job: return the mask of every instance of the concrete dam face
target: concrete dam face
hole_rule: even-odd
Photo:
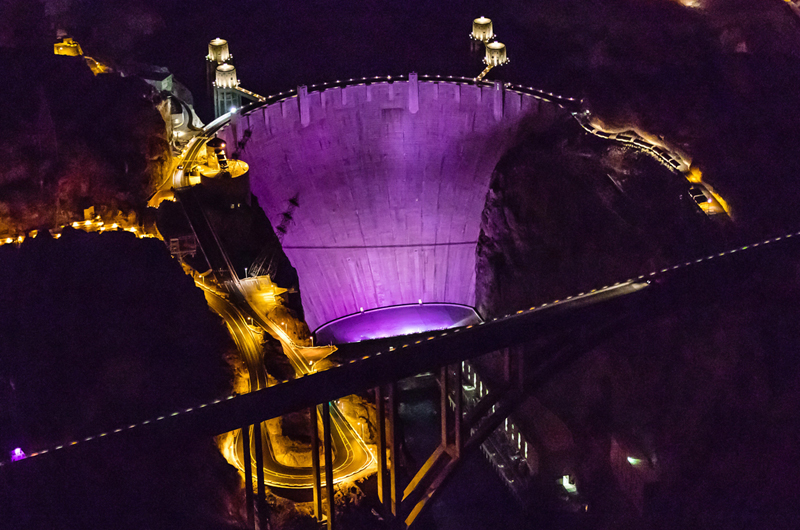
[[[306,320],[312,330],[337,318],[367,310],[401,304],[450,303],[474,306],[476,249],[481,219],[492,171],[502,155],[517,142],[523,129],[549,126],[561,110],[557,105],[529,95],[504,89],[502,85],[482,86],[466,83],[418,81],[413,73],[407,81],[385,82],[308,92],[301,86],[298,95],[236,117],[218,134],[230,145],[247,140],[240,157],[250,165],[251,188],[274,227],[285,224],[284,250],[298,273]],[[289,203],[296,196],[298,207]]]

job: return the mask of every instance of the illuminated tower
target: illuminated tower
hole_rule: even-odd
[[[240,108],[242,99],[241,92],[237,89],[239,86],[239,81],[236,74],[236,70],[234,66],[228,63],[217,66],[215,74],[214,89],[214,97],[215,117],[218,117],[234,109]]]
[[[209,99],[212,97],[214,83],[216,79],[216,67],[225,63],[231,59],[227,41],[219,38],[215,38],[208,44],[208,54],[206,57],[206,67],[207,95]]]
[[[496,37],[493,31],[493,25],[491,19],[484,17],[479,17],[473,21],[473,27],[471,35],[470,33],[470,38],[478,42],[487,43],[491,41]]]
[[[493,25],[491,19],[481,16],[473,21],[472,31],[470,35],[471,43],[471,49],[474,51],[483,50],[481,45],[492,41],[495,37],[493,30]]]
[[[238,109],[241,105],[241,96],[236,89],[239,84],[235,68],[231,63],[232,59],[227,40],[216,38],[209,42],[207,60],[206,64],[207,68],[208,97],[213,90],[214,110],[215,118],[230,111],[234,107]]]
[[[481,81],[492,68],[504,65],[509,63],[506,46],[500,42],[494,41],[496,37],[493,30],[493,25],[492,20],[482,16],[473,21],[472,30],[470,37],[473,43],[483,43],[485,48],[485,56],[483,60],[486,67],[475,79],[476,82]]]
[[[209,53],[208,57],[209,61],[217,64],[217,65],[228,62],[232,58],[229,51],[229,47],[227,41],[219,38],[214,38],[209,44]]]
[[[264,97],[242,88],[239,83],[235,67],[232,63],[232,57],[230,53],[227,41],[223,39],[217,38],[209,42],[209,52],[207,56],[207,78],[209,99],[213,90],[214,110],[215,117],[218,117],[242,106],[243,99],[250,101],[265,101]]]

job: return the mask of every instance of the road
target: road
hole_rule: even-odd
[[[212,290],[204,288],[205,295],[210,307],[224,319],[250,373],[250,390],[266,388],[268,384],[261,357],[261,349],[258,338],[247,322],[248,317],[227,300]],[[361,472],[373,463],[373,455],[335,405],[331,407],[332,423],[332,442],[334,458],[334,483],[340,482]],[[264,461],[263,466],[266,485],[288,488],[310,488],[314,484],[311,467],[299,467],[286,465],[278,461],[275,449],[272,444],[265,423],[260,423]],[[296,371],[309,370],[302,361],[296,346],[289,340],[284,340],[285,332],[278,335]],[[242,439],[238,430],[233,437],[231,454],[234,466],[244,471]],[[254,439],[251,426],[250,444],[254,444]],[[255,455],[255,446],[251,445],[251,455]],[[255,466],[254,456],[252,458],[251,466]],[[321,419],[318,415],[318,425],[321,425]],[[253,468],[253,476],[257,475]]]

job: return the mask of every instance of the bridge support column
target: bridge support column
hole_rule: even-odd
[[[268,527],[268,517],[266,511],[266,504],[264,475],[263,444],[261,426],[260,422],[254,425],[253,438],[255,446],[256,467],[257,489],[257,497],[256,501],[257,511],[257,527],[261,529]]]
[[[441,444],[443,448],[447,448],[449,444],[449,435],[448,431],[449,423],[448,419],[449,413],[449,403],[448,366],[441,367],[439,376],[440,380],[440,402],[441,436]]]
[[[325,401],[322,406],[323,440],[326,497],[327,517],[327,530],[333,530],[335,517],[335,505],[333,475],[332,448],[331,429],[330,403]]]
[[[408,109],[410,113],[414,114],[419,111],[419,99],[418,76],[416,72],[409,73],[408,90]]]
[[[510,347],[505,349],[504,358],[504,373],[505,379],[511,388],[520,391],[524,388],[524,363],[523,354],[521,350]]]
[[[390,465],[390,508],[392,515],[399,518],[402,498],[402,491],[399,486],[398,462],[399,450],[396,423],[399,419],[397,414],[398,406],[396,395],[396,383],[392,382],[388,387],[388,418],[389,428],[388,441]]]
[[[380,503],[383,505],[388,502],[389,498],[388,484],[386,474],[387,467],[386,454],[386,424],[384,404],[384,393],[382,387],[378,385],[375,389],[377,431],[377,459],[378,471],[377,475],[378,487],[378,495]]]
[[[313,496],[314,514],[317,521],[322,521],[323,515],[321,488],[321,475],[319,453],[318,412],[318,406],[313,406],[310,410],[311,449],[312,453]]]
[[[460,457],[463,448],[462,433],[462,417],[463,413],[462,409],[463,399],[463,382],[462,378],[463,362],[459,362],[456,366],[455,373],[454,398],[455,405],[454,408],[454,420],[453,424],[454,438],[454,446],[456,458]]]
[[[245,486],[247,525],[247,529],[255,529],[254,508],[253,483],[252,476],[252,467],[250,431],[250,424],[241,429],[241,435],[243,447]]]

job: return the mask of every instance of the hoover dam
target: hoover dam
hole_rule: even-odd
[[[455,304],[474,307],[476,249],[480,231],[480,223],[492,172],[500,158],[529,131],[547,127],[565,111],[558,102],[512,89],[498,82],[494,84],[423,79],[413,73],[404,79],[346,85],[317,90],[300,87],[296,94],[277,102],[262,105],[232,117],[218,133],[229,145],[242,147],[240,157],[250,165],[251,190],[274,226],[284,225],[283,248],[298,273],[306,321],[312,330],[341,317],[398,305]]]

